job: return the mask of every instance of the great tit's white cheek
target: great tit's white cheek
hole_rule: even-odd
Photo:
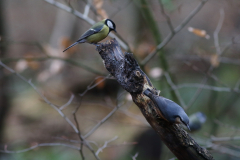
[[[107,24],[109,28],[114,29],[113,26],[112,22],[111,21],[107,21]]]

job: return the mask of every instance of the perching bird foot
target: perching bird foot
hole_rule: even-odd
[[[147,94],[147,92],[150,92],[155,95],[160,96],[160,92],[162,92],[160,90],[152,89],[149,88],[145,90],[144,93],[146,96]],[[147,90],[148,90],[148,91],[147,91]]]
[[[90,43],[96,46],[97,47],[98,47],[102,44],[100,43]]]

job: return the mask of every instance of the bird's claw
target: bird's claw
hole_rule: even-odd
[[[148,88],[144,91],[145,93],[149,91],[150,92],[155,95],[159,96],[161,91],[159,90],[157,90],[153,88],[153,89]]]
[[[97,47],[98,47],[102,44],[100,43],[90,43],[96,46]]]

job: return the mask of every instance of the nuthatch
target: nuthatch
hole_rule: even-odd
[[[95,24],[81,36],[78,40],[63,51],[64,52],[70,48],[80,43],[85,43],[96,44],[100,41],[107,37],[108,35],[112,30],[116,32],[116,28],[115,24],[112,20],[108,19],[105,19]]]
[[[144,92],[144,94],[152,100],[155,105],[156,106],[157,106],[161,113],[162,118],[171,123],[176,123],[180,124],[183,123],[190,131],[189,123],[189,119],[187,115],[183,109],[183,108],[179,106],[179,105],[172,101],[161,96],[156,95],[152,93],[149,89],[146,89]]]
[[[191,129],[191,131],[195,131],[200,129],[203,123],[205,123],[205,122],[207,118],[205,114],[201,112],[196,112],[198,113],[195,113],[189,116],[190,121],[189,125]]]

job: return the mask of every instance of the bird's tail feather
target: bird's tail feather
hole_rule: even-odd
[[[84,43],[82,41],[78,41],[74,43],[67,48],[62,52],[64,52],[70,48],[78,44],[79,43]]]

